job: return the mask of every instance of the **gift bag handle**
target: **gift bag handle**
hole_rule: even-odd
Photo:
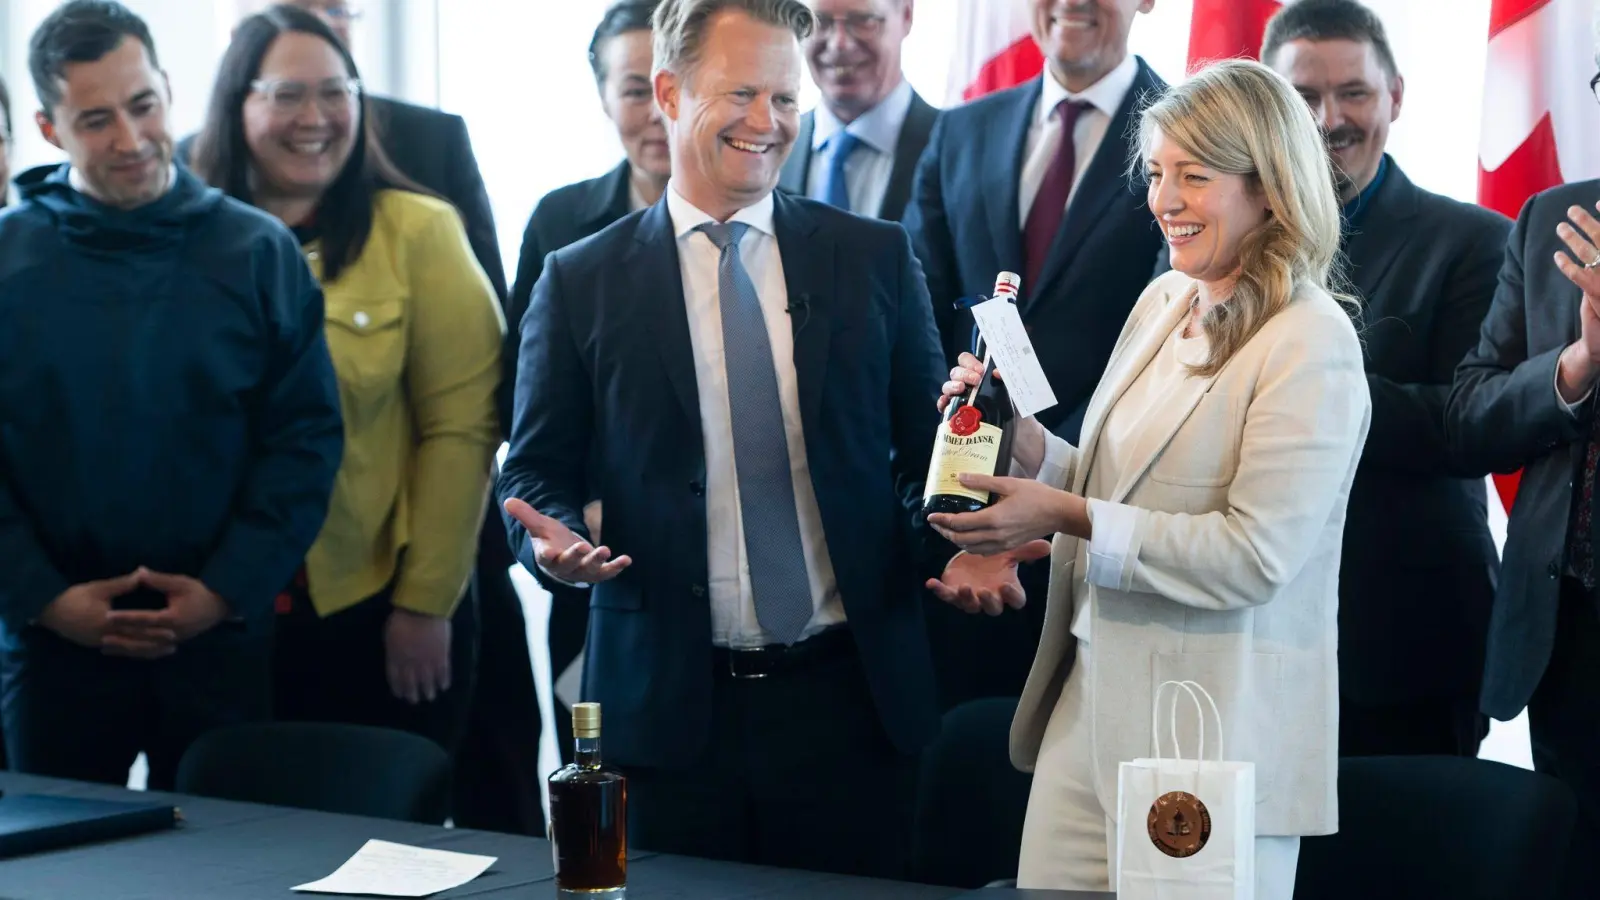
[[[1222,724],[1219,710],[1213,698],[1203,686],[1192,680],[1177,681],[1169,680],[1158,685],[1152,704],[1152,734],[1155,747],[1154,759],[1163,759],[1161,752],[1161,732],[1159,722],[1160,700],[1164,689],[1170,685],[1188,694],[1196,710],[1198,721],[1198,746],[1195,758],[1198,762],[1205,759],[1205,730],[1206,718],[1199,698],[1203,696],[1212,713],[1216,725],[1217,761],[1225,760]],[[1175,690],[1169,708],[1169,728],[1175,759],[1183,759],[1178,737],[1176,713],[1179,698]]]

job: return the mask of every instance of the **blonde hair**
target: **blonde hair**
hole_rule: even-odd
[[[656,8],[652,17],[654,65],[656,69],[669,71],[686,78],[698,63],[711,18],[726,9],[739,10],[763,23],[790,30],[799,42],[811,37],[815,23],[814,16],[804,0],[664,0]]]
[[[1250,60],[1228,60],[1211,65],[1167,92],[1144,110],[1139,127],[1139,159],[1132,162],[1142,170],[1158,130],[1202,165],[1222,173],[1245,176],[1264,197],[1269,211],[1266,221],[1244,237],[1239,250],[1239,276],[1227,301],[1213,306],[1200,321],[1211,348],[1206,362],[1192,368],[1194,375],[1214,376],[1272,316],[1286,308],[1299,288],[1308,284],[1329,292],[1354,310],[1358,302],[1336,290],[1341,218],[1331,159],[1306,103],[1283,78],[1264,65]]]

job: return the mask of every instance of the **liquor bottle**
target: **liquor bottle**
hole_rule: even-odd
[[[572,721],[576,747],[575,761],[549,776],[550,831],[558,897],[626,898],[627,837],[626,808],[626,776],[602,764],[600,753],[600,704],[579,702],[572,709]]]
[[[965,395],[954,397],[946,407],[944,420],[940,424],[926,482],[923,508],[926,513],[952,513],[975,512],[988,506],[992,500],[989,492],[965,487],[958,481],[961,474],[1004,475],[1010,468],[1014,409],[1003,381],[994,378],[994,366],[980,339],[976,352],[983,359],[984,373],[980,383]],[[1015,303],[1021,280],[1015,273],[1001,272],[997,278],[993,296]]]

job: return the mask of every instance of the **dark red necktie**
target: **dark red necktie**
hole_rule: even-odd
[[[1592,591],[1596,584],[1596,567],[1594,534],[1596,469],[1600,461],[1600,417],[1597,417],[1586,449],[1576,507],[1568,547],[1568,557],[1570,568],[1585,588]]]
[[[1055,109],[1053,116],[1061,121],[1059,146],[1031,207],[1023,229],[1025,269],[1022,293],[1026,296],[1038,296],[1040,292],[1037,283],[1062,222],[1074,182],[1077,163],[1074,135],[1076,122],[1080,114],[1092,106],[1084,101],[1062,100]]]

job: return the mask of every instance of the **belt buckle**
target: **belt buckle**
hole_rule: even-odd
[[[730,648],[728,652],[729,673],[732,678],[746,680],[764,679],[771,673],[742,671],[739,662],[742,657],[753,661],[768,654],[769,651],[765,648],[736,649]]]

